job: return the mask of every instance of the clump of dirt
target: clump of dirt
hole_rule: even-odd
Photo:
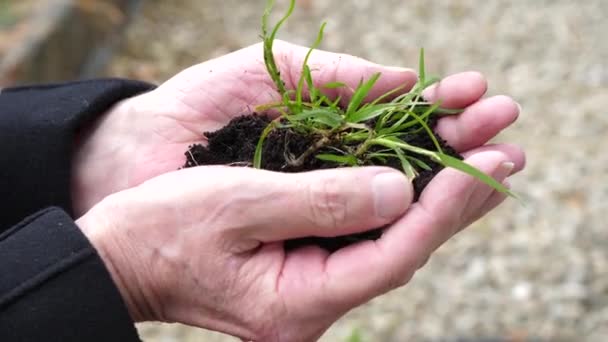
[[[204,165],[212,165],[251,166],[258,141],[263,131],[271,121],[269,116],[254,114],[235,118],[227,125],[217,131],[204,133],[208,143],[207,146],[197,144],[190,146],[186,154],[185,168]],[[295,165],[291,160],[303,154],[319,137],[305,135],[290,129],[275,129],[267,137],[263,146],[261,167],[267,170],[285,172],[301,172],[340,167],[337,163],[318,159],[313,156],[308,158],[300,165]],[[364,240],[377,240],[382,234],[383,226],[369,231],[345,236],[333,237],[308,237],[285,241],[285,248],[289,250],[306,245],[317,245],[329,251],[334,251],[350,244]],[[436,174],[443,169],[443,166],[424,156],[415,156],[430,166],[431,170],[417,169],[419,175],[413,180],[414,194],[414,200],[417,200],[425,187]],[[425,131],[418,134],[411,134],[401,137],[403,141],[415,146],[431,150],[435,149],[433,141]],[[463,158],[440,137],[435,135],[445,153],[461,159]],[[401,170],[401,163],[396,159],[390,159],[384,164],[373,163],[373,165],[386,166]],[[318,153],[332,152],[331,147],[343,146],[344,142],[336,141],[319,150]],[[430,120],[429,125],[434,128],[436,120]]]

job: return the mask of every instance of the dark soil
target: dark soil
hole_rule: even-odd
[[[213,165],[252,166],[253,158],[257,143],[262,132],[270,121],[269,117],[254,114],[235,118],[228,125],[217,131],[204,133],[208,142],[207,147],[199,144],[192,145],[186,153],[187,160],[184,167],[191,167],[203,165]],[[336,163],[320,160],[313,157],[309,158],[300,166],[292,166],[286,160],[285,155],[290,156],[294,159],[302,154],[318,138],[313,136],[304,136],[288,129],[279,129],[270,133],[264,143],[262,158],[262,169],[285,172],[299,172],[339,167]],[[286,241],[285,248],[289,250],[304,245],[317,245],[329,251],[333,251],[355,242],[364,240],[377,239],[382,235],[382,227],[365,232],[346,236],[334,237],[309,237]],[[417,170],[420,174],[413,180],[416,201],[428,182],[444,167],[429,159],[421,156],[415,156],[430,166],[432,170]],[[426,133],[401,137],[406,142],[413,145],[431,150],[435,149],[433,142]],[[436,135],[444,152],[458,158],[463,158],[442,139]],[[397,159],[392,159],[383,165],[401,170],[401,164]],[[432,128],[436,122],[430,122]],[[325,151],[321,149],[319,153]]]

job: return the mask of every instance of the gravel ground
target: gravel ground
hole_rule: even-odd
[[[608,1],[530,0],[496,1],[466,0],[409,1],[387,0],[382,1],[360,0],[331,1],[301,0],[298,10],[281,35],[281,39],[310,45],[322,20],[328,20],[327,36],[322,48],[357,55],[384,64],[416,66],[418,47],[425,47],[428,69],[439,75],[474,69],[484,73],[490,81],[489,94],[510,94],[525,108],[518,123],[500,136],[499,140],[517,142],[526,148],[529,160],[527,171],[513,179],[514,188],[525,198],[526,206],[510,201],[441,248],[408,286],[377,299],[347,315],[323,337],[321,341],[344,341],[355,327],[362,332],[364,341],[455,341],[459,338],[507,337],[520,341],[530,338],[554,341],[608,341],[608,228],[603,216],[608,210],[608,153],[601,151],[608,140],[608,48]],[[259,19],[265,0],[183,0],[174,2],[147,1],[128,34],[127,44],[108,70],[109,75],[129,76],[159,82],[187,66],[257,42]],[[141,324],[139,328],[145,341],[236,341],[227,337],[177,325]],[[278,1],[283,10],[287,1]]]

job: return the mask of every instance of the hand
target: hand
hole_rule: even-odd
[[[382,168],[329,170],[298,174],[280,174],[243,168],[203,167],[173,172],[136,186],[149,178],[178,168],[184,161],[181,153],[191,144],[202,140],[201,132],[217,129],[229,121],[232,116],[246,113],[251,106],[277,99],[260,59],[261,49],[258,45],[188,69],[152,92],[123,102],[102,119],[78,153],[76,191],[82,211],[111,192],[137,186],[108,197],[77,221],[101,254],[136,320],[175,321],[210,328],[252,340],[293,341],[315,339],[345,312],[377,295],[404,284],[440,244],[500,203],[505,197],[462,173],[446,168],[430,183],[418,202],[410,206],[411,188],[400,173]],[[466,108],[461,115],[440,119],[437,131],[474,165],[501,181],[524,167],[524,153],[514,145],[483,145],[515,120],[520,110],[514,101],[504,96],[481,99],[487,87],[484,78],[476,72],[452,75],[424,94],[429,101],[441,100],[444,107]],[[415,77],[410,70],[385,68],[352,57],[317,51],[313,56],[317,83],[341,80],[352,86],[378,70],[384,74],[372,97],[402,84],[412,85]],[[379,240],[352,245],[333,254],[311,246],[284,254],[280,241],[303,236],[337,236],[380,226],[398,219]],[[305,49],[282,43],[275,50],[289,86],[293,86]],[[386,189],[378,193],[394,207],[374,204],[374,176],[384,174]]]
[[[101,254],[135,321],[156,320],[182,323],[224,332],[249,341],[313,341],[320,337],[326,329],[349,310],[377,296],[406,283],[436,248],[453,234],[502,200],[503,196],[468,176],[453,170],[444,170],[430,183],[419,202],[410,206],[413,189],[402,173],[390,168],[369,167],[337,169],[291,174],[236,167],[208,166],[185,169],[159,176],[136,187],[108,196],[76,222]],[[321,248],[312,246],[284,252],[282,240],[308,236],[334,236],[354,233],[395,222],[380,239],[349,246],[331,254]],[[473,154],[467,161],[501,181],[523,165],[503,152],[490,151]]]
[[[234,117],[251,113],[256,106],[279,100],[279,96],[265,68],[262,56],[262,45],[258,44],[192,67],[180,73],[153,91],[119,103],[84,135],[89,137],[77,149],[73,164],[73,176],[72,193],[74,212],[78,217],[107,195],[136,185],[157,175],[176,170],[186,162],[184,154],[190,144],[204,142],[203,132],[216,130],[227,124]],[[366,79],[376,72],[382,72],[381,80],[370,96],[377,96],[399,86],[409,89],[416,81],[415,73],[408,69],[383,67],[351,56],[315,51],[309,61],[315,81],[319,85],[338,80],[354,88],[362,78]],[[274,49],[277,62],[288,88],[295,88],[307,48],[276,41]],[[345,98],[350,94],[341,94]]]
[[[73,208],[76,216],[80,216],[96,203],[109,194],[129,188],[155,176],[178,169],[185,163],[184,153],[191,144],[204,142],[203,132],[215,130],[225,125],[234,117],[250,113],[256,105],[268,103],[279,99],[263,63],[261,43],[186,69],[153,91],[121,102],[100,119],[84,136],[88,138],[76,150],[73,166],[72,188]],[[464,73],[449,77],[442,82],[441,91],[428,91],[428,99],[437,100],[444,94],[443,106],[461,108],[470,107],[463,115],[441,119],[437,131],[462,152],[481,146],[515,120],[519,111],[514,101],[506,97],[496,97],[480,100],[486,89],[485,79],[477,73]],[[329,82],[340,81],[354,88],[359,82],[380,71],[382,76],[370,95],[370,99],[401,85],[406,92],[416,82],[416,74],[410,69],[385,67],[351,56],[319,51],[314,51],[309,62],[315,83],[319,86]],[[300,75],[301,67],[307,48],[276,41],[274,49],[277,62],[289,90],[293,89]],[[346,100],[350,95],[343,89],[332,91]],[[515,148],[507,146],[495,146],[500,150]]]

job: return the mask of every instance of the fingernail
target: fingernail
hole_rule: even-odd
[[[520,103],[519,102],[515,102],[516,106],[517,104],[518,110],[518,114],[521,114],[522,112],[522,107]]]
[[[406,177],[398,172],[387,172],[376,175],[372,182],[375,210],[376,215],[381,218],[388,219],[394,219],[403,213],[407,208],[411,199],[411,188]]]
[[[514,163],[509,161],[510,162],[503,162],[501,165],[502,170],[507,174],[509,174],[514,168]]]
[[[388,70],[398,72],[414,72],[414,70],[410,68],[408,68],[397,66],[386,66],[388,67],[384,67]]]

